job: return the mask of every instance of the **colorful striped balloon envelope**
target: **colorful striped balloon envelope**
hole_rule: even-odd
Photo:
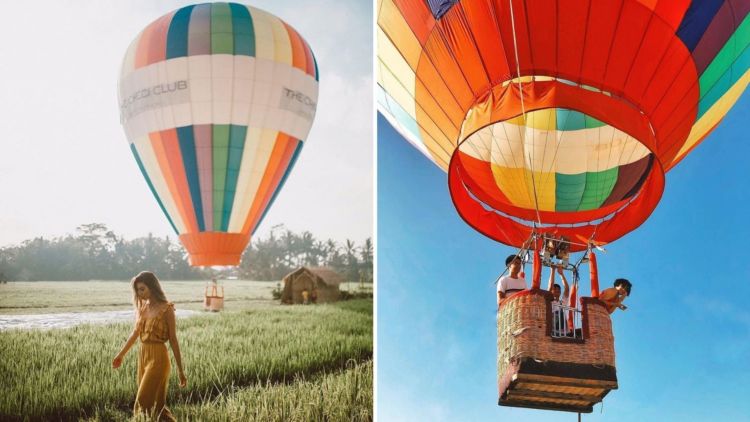
[[[533,231],[556,233],[582,242],[608,243],[637,228],[649,217],[662,196],[665,175],[712,131],[744,91],[750,79],[750,0],[378,0],[377,33],[378,109],[405,138],[447,173],[452,200],[462,218],[479,232],[508,245],[521,246]]]
[[[119,81],[119,96],[121,119],[131,150],[148,186],[189,255],[191,266],[238,265],[243,251],[285,182],[299,155],[314,119],[318,93],[318,73],[316,61],[309,46],[295,30],[277,17],[256,8],[233,3],[210,3],[184,7],[157,19],[140,33],[126,51]]]

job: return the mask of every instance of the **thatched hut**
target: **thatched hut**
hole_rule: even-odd
[[[344,281],[343,277],[332,269],[323,267],[313,268],[302,267],[286,275],[283,279],[284,285],[281,300],[282,304],[302,304],[306,302],[305,297],[307,297],[307,303],[320,303],[336,301],[340,299],[340,294],[339,285]]]

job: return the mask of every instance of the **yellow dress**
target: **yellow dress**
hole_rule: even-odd
[[[169,338],[168,326],[164,317],[166,310],[170,308],[174,311],[174,305],[170,302],[154,317],[145,317],[145,306],[137,323],[140,330],[140,338],[141,342],[138,363],[138,389],[134,409],[135,414],[143,412],[148,413],[158,420],[177,421],[165,405],[166,400],[168,383],[171,366],[167,348],[165,343]]]

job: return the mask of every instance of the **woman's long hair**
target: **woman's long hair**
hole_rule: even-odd
[[[168,302],[165,294],[156,276],[152,272],[142,271],[131,280],[131,286],[133,290],[133,303],[136,311],[140,310],[144,303],[144,301],[138,297],[136,287],[136,283],[143,283],[149,289],[151,296],[151,301]]]

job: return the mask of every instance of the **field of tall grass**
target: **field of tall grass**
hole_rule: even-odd
[[[28,314],[66,312],[101,311],[121,309],[132,309],[132,292],[129,281],[40,281],[38,282],[12,282],[0,285],[0,314]],[[256,307],[269,300],[274,305],[272,291],[284,285],[279,281],[226,280],[220,283],[224,288],[226,298],[225,305],[228,310],[241,310],[249,306]],[[206,281],[160,281],[169,299],[182,309],[201,310]],[[341,291],[352,294],[357,293],[368,293],[371,297],[373,290],[373,283],[364,283],[344,282],[339,286]]]
[[[169,407],[179,421],[259,421],[298,422],[321,421],[350,421],[357,422],[372,421],[372,406],[373,364],[370,360],[362,364],[352,363],[344,370],[307,379],[301,377],[292,383],[260,384],[248,387],[228,389],[225,393],[207,400],[189,401],[174,403]],[[82,419],[89,421],[127,420],[130,416],[130,411],[109,407],[99,407],[94,415]]]
[[[167,402],[179,420],[293,420],[365,421],[372,419],[372,368],[373,334],[372,300],[355,300],[326,305],[306,306],[278,306],[269,301],[265,306],[239,301],[234,308],[218,314],[204,314],[178,320],[178,333],[189,385],[184,390],[178,387],[173,365]],[[129,418],[136,391],[137,346],[132,349],[119,370],[111,369],[111,361],[127,337],[132,323],[105,325],[82,325],[67,329],[45,330],[14,330],[0,333],[0,420],[124,420]],[[166,282],[164,287],[171,299],[179,296]],[[6,298],[4,304],[17,303]]]
[[[23,314],[65,312],[96,311],[132,308],[132,293],[130,281],[42,281],[38,282],[12,282],[0,285],[0,314]],[[237,280],[232,280],[220,283],[224,288],[227,299],[226,304],[229,308],[243,308],[247,301],[271,300],[273,289],[277,287],[277,282]],[[201,310],[206,282],[201,281],[162,281],[162,285],[169,299],[183,309]]]

